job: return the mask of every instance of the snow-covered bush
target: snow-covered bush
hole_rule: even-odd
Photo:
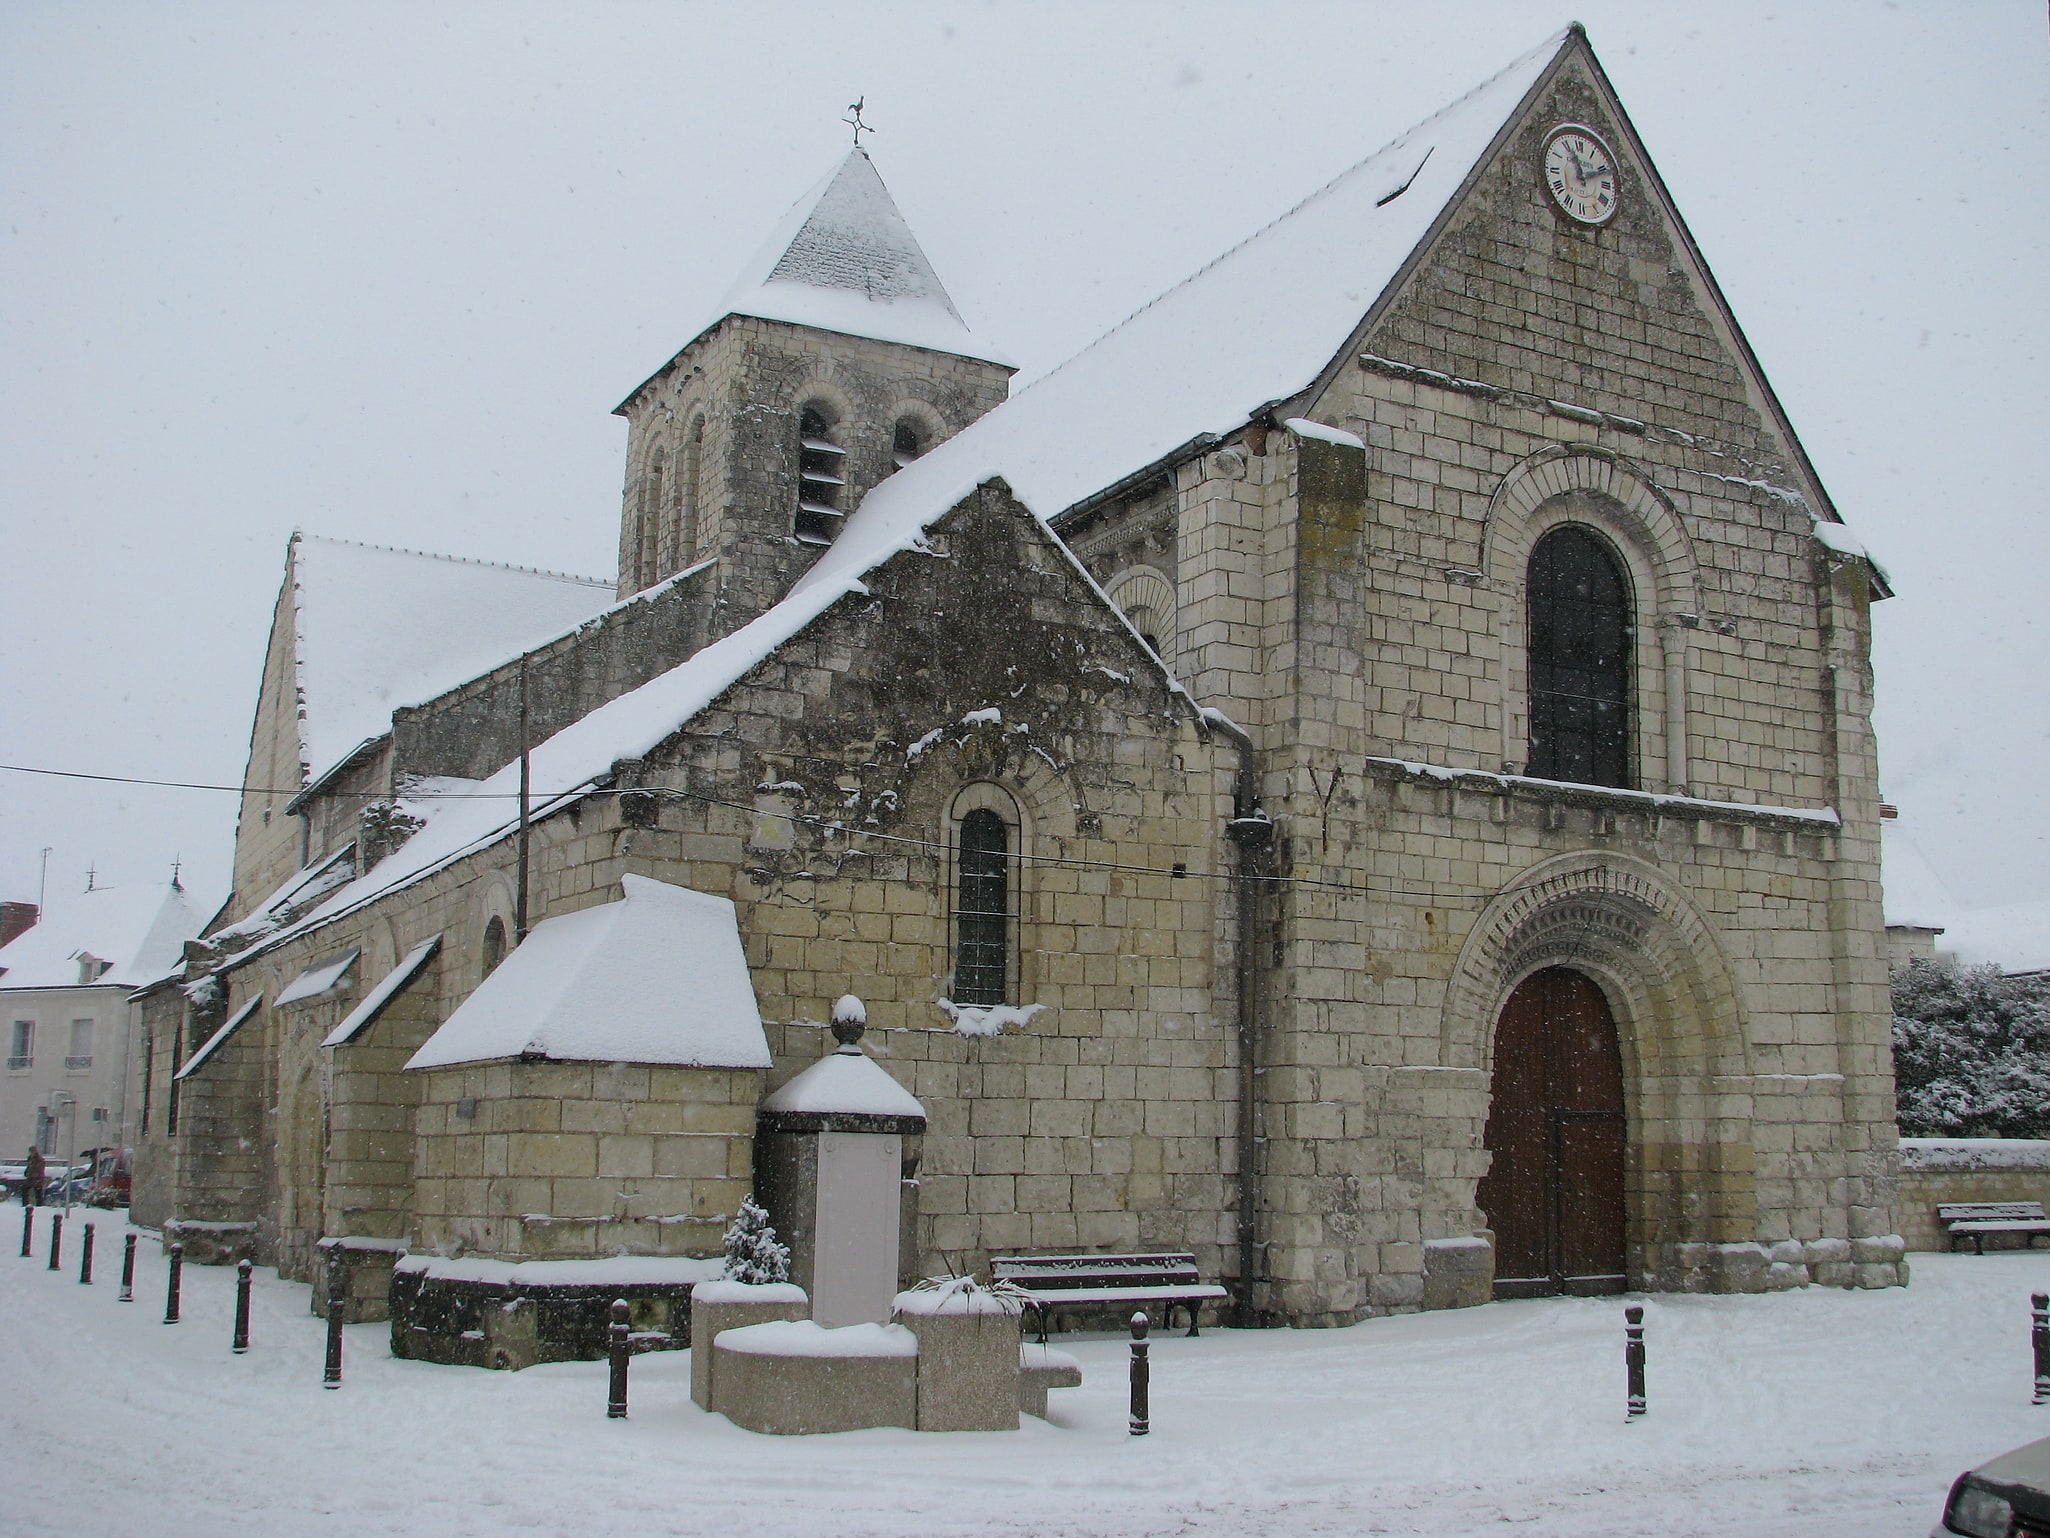
[[[2050,1138],[2050,980],[2008,977],[1997,968],[1917,959],[1895,968],[1892,975],[1893,1042],[1900,1130],[1906,1136]]]
[[[725,1234],[725,1276],[730,1280],[756,1285],[787,1282],[789,1275],[790,1249],[779,1240],[766,1211],[750,1195],[743,1199],[737,1216]]]

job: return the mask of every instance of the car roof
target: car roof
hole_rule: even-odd
[[[1982,1480],[2050,1492],[2050,1436],[2012,1450],[1973,1470]]]

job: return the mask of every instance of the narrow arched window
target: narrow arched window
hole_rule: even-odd
[[[807,405],[800,414],[798,499],[793,531],[800,540],[826,544],[834,538],[844,513],[842,498],[845,488],[845,450],[833,441],[833,424],[821,408]]]
[[[923,430],[917,421],[909,417],[898,419],[893,436],[893,457],[895,466],[901,469],[925,454],[930,446],[930,435]]]
[[[644,588],[652,584],[659,575],[659,540],[664,513],[663,490],[665,454],[658,448],[651,457],[642,488],[639,519],[640,535],[636,588]]]
[[[955,962],[952,1002],[975,1007],[1006,1003],[1011,924],[1010,907],[1009,830],[999,814],[985,807],[968,811],[959,827]]]
[[[703,447],[705,424],[703,416],[699,416],[693,422],[681,474],[678,567],[688,566],[695,560],[700,539],[700,506]]]
[[[506,928],[500,916],[493,916],[486,924],[483,935],[481,977],[488,977],[503,960],[506,953]]]
[[[1614,554],[1597,535],[1578,525],[1561,525],[1542,537],[1533,551],[1528,570],[1529,775],[1574,783],[1622,787],[1629,783],[1630,648],[1633,629],[1630,591]]]

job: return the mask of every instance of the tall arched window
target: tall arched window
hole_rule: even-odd
[[[680,521],[678,547],[678,569],[688,566],[695,560],[700,538],[700,511],[701,481],[705,420],[699,415],[692,424],[680,480]]]
[[[1011,921],[1010,907],[1009,830],[999,813],[983,806],[968,812],[960,822],[958,854],[958,895],[956,911],[953,1003],[981,1006],[1005,1004],[1008,981]]]
[[[636,587],[643,588],[652,584],[659,576],[659,539],[665,510],[663,504],[663,486],[666,455],[659,447],[652,455],[642,485],[639,518],[640,540]]]
[[[819,406],[806,406],[800,414],[798,499],[793,531],[800,540],[826,544],[834,538],[843,515],[842,497],[845,487],[845,450],[833,442],[833,423]]]
[[[1567,523],[1541,537],[1530,557],[1527,585],[1530,742],[1527,773],[1536,777],[1577,783],[1621,787],[1629,783],[1631,594],[1616,558],[1600,538],[1584,527]]]

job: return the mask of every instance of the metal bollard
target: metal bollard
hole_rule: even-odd
[[[232,1349],[235,1354],[245,1353],[249,1348],[251,1288],[254,1264],[247,1257],[238,1262],[236,1303]]]
[[[91,1285],[95,1232],[95,1225],[89,1222],[84,1225],[82,1237],[82,1255],[79,1282],[83,1285]]]
[[[2036,1293],[2031,1295],[2032,1315],[2032,1338],[2034,1365],[2034,1388],[2032,1404],[2040,1405],[2050,1401],[2050,1294]]]
[[[130,1233],[125,1237],[120,1290],[118,1297],[119,1302],[133,1302],[133,1283],[137,1238],[136,1234]]]
[[[1148,1435],[1150,1428],[1149,1386],[1150,1382],[1147,1335],[1149,1324],[1148,1316],[1142,1311],[1134,1314],[1130,1322],[1131,1341],[1129,1433],[1134,1436]]]
[[[61,1268],[61,1242],[63,1218],[63,1212],[53,1210],[51,1215],[50,1246],[47,1270],[56,1271]]]
[[[180,1319],[180,1292],[182,1280],[183,1244],[174,1243],[167,1247],[168,1270],[166,1310],[163,1323],[176,1324]]]
[[[32,1247],[34,1208],[25,1204],[23,1208],[22,1235],[20,1254],[22,1258],[30,1258],[32,1254]]]
[[[610,1376],[607,1418],[626,1418],[628,1414],[629,1305],[625,1299],[617,1299],[611,1304],[608,1331],[608,1351],[610,1359]]]
[[[339,1389],[342,1380],[343,1333],[347,1304],[347,1273],[336,1254],[331,1253],[329,1258],[326,1354],[322,1387],[331,1390]]]
[[[1645,1354],[1642,1306],[1626,1306],[1626,1331],[1627,1423],[1643,1416],[1647,1410],[1645,1378]]]

